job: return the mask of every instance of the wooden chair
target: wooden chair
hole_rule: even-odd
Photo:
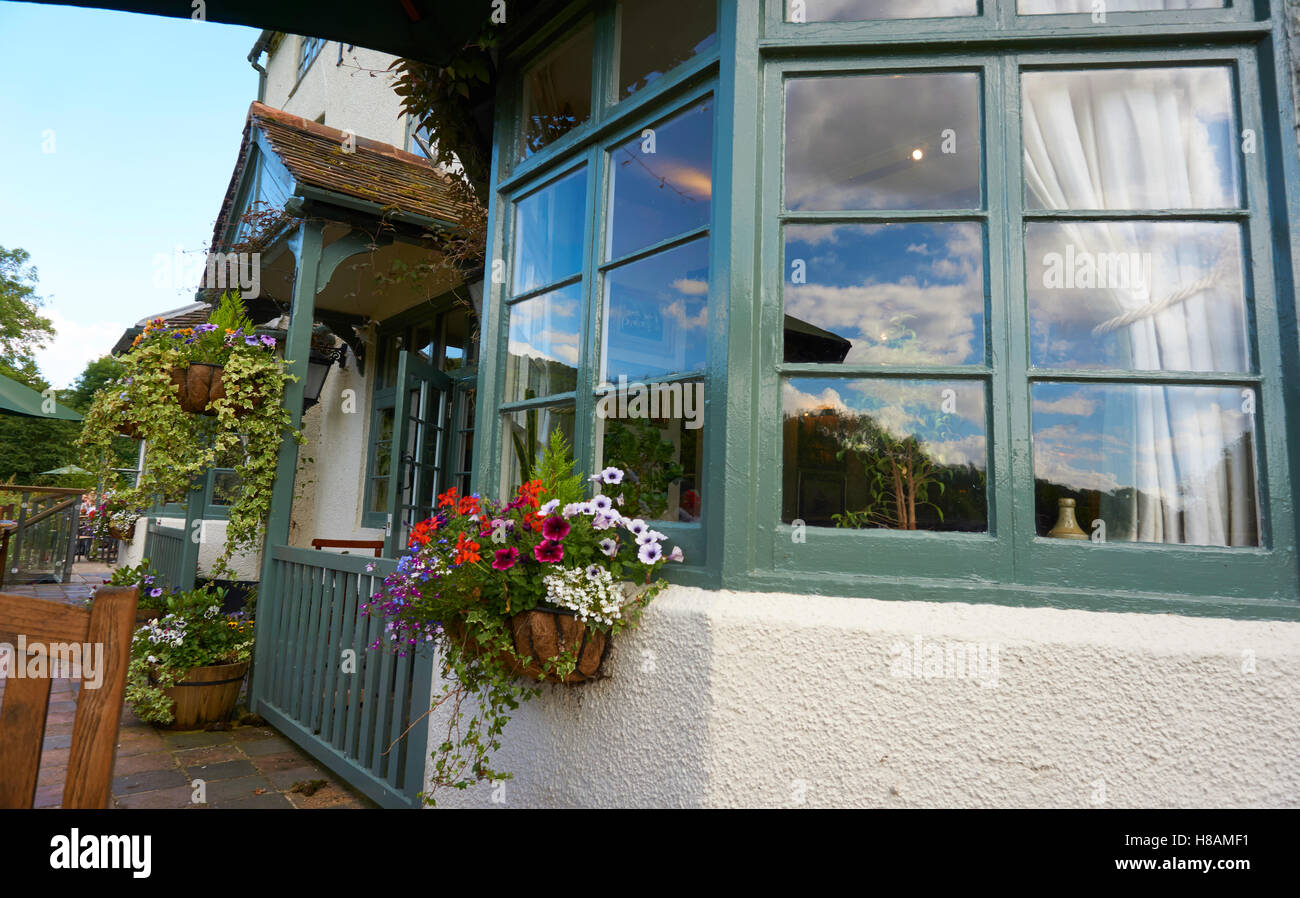
[[[138,588],[103,586],[96,593],[92,610],[55,601],[0,593],[0,642],[9,644],[9,670],[0,707],[0,808],[29,808],[34,804],[51,687],[52,664],[48,654],[50,644],[88,643],[101,646],[102,681],[99,687],[79,689],[61,807],[101,809],[109,806],[117,737],[122,712],[138,593]],[[27,665],[30,655],[46,654],[46,669],[51,676],[32,678],[14,676],[13,666]],[[25,636],[28,657],[18,656],[18,636]]]
[[[312,548],[318,550],[326,547],[333,548],[354,548],[372,550],[375,558],[380,558],[385,545],[383,540],[333,540],[316,538],[311,541]]]

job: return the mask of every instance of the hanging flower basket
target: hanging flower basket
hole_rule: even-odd
[[[213,416],[217,413],[210,407],[210,403],[216,400],[226,398],[222,378],[223,366],[200,363],[192,363],[185,367],[177,367],[170,370],[171,381],[176,387],[181,408],[187,413]]]
[[[126,530],[117,526],[110,525],[108,529],[109,535],[114,539],[124,541],[132,541],[134,534],[134,530]]]
[[[125,422],[116,426],[115,431],[119,434],[129,437],[130,439],[137,440],[143,438],[140,432],[137,424],[133,422]]]
[[[552,683],[575,684],[602,678],[601,668],[612,641],[606,633],[590,628],[569,610],[544,608],[513,615],[508,620],[514,643],[514,655],[502,652],[500,659],[517,677],[535,681],[540,678]],[[545,670],[543,665],[572,649],[577,649],[577,664],[572,673],[563,678]],[[482,650],[477,643],[467,638],[463,621],[444,622],[444,628],[451,637],[464,645],[471,654],[479,654]],[[524,665],[523,658],[531,658],[531,663]]]

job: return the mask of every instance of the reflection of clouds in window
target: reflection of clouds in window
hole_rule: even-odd
[[[979,78],[975,73],[897,74],[791,78],[786,84],[785,183],[787,209],[884,209],[973,208],[980,207]],[[951,131],[950,152],[945,152],[945,133]]]
[[[708,240],[704,237],[614,269],[605,275],[605,307],[601,379],[612,382],[622,375],[632,379],[703,370],[705,364],[707,324]]]
[[[1156,223],[1132,222],[1055,224],[1029,223],[1026,233],[1026,268],[1031,325],[1031,357],[1034,365],[1046,367],[1111,367],[1138,370],[1252,371],[1242,268],[1242,243],[1238,224],[1205,222]]]
[[[581,168],[520,201],[516,205],[514,232],[515,251],[514,255],[513,292],[518,294],[556,282],[581,270],[586,178],[585,168]]]
[[[1135,11],[1154,11],[1209,8],[1224,8],[1227,4],[1227,0],[1106,0],[1104,8],[1107,13]],[[1045,14],[1094,13],[1097,7],[1097,0],[1018,0],[1018,13],[1022,15]]]
[[[826,338],[850,342],[844,362],[864,364],[979,364],[985,359],[984,318],[985,297],[981,227],[973,223],[895,225],[789,226],[786,230],[786,268],[789,273],[796,259],[805,263],[800,274],[805,283],[793,283],[789,274],[783,288],[786,315],[827,332]],[[808,337],[797,343],[787,339],[787,361],[795,361]],[[838,357],[821,357],[822,361],[838,361]]]
[[[571,285],[561,290],[516,303],[509,307],[508,352],[506,375],[505,401],[515,401],[535,396],[541,396],[572,390],[576,382],[576,369],[581,357],[577,294],[580,290],[580,285]]]
[[[801,0],[806,22],[836,21],[842,22],[886,19],[973,16],[979,14],[979,0]],[[791,0],[786,0],[786,20],[792,20],[795,7]]]

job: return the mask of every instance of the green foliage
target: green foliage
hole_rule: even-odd
[[[29,376],[35,374],[34,352],[54,336],[54,328],[50,320],[40,315],[38,311],[44,301],[37,295],[38,271],[30,262],[30,254],[21,248],[7,249],[0,245],[0,361],[12,372],[23,372]]]
[[[625,501],[624,508],[631,514],[649,519],[661,519],[668,509],[668,487],[683,477],[683,466],[675,460],[676,448],[663,438],[658,428],[650,420],[634,418],[623,419],[605,418],[605,458],[608,464],[629,471],[629,479],[623,490]]]
[[[126,697],[139,719],[165,725],[174,721],[174,703],[164,694],[194,668],[247,661],[251,658],[254,626],[252,620],[243,612],[228,615],[221,613],[224,590],[204,587],[186,592],[176,592],[163,598],[163,614],[136,630],[132,640]]]
[[[85,417],[80,441],[84,466],[98,474],[111,491],[110,510],[143,511],[163,497],[183,497],[217,461],[233,455],[242,460],[234,468],[242,488],[230,508],[224,550],[213,568],[219,576],[234,576],[228,560],[237,552],[254,550],[260,542],[262,525],[269,513],[281,439],[287,434],[298,440],[301,436],[290,428],[290,415],[281,402],[288,376],[270,338],[259,339],[236,328],[229,333],[213,321],[203,328],[172,330],[158,320],[150,324],[123,360],[123,377],[99,390]],[[222,379],[225,396],[210,403],[216,416],[191,415],[181,410],[171,372],[196,361],[223,364]],[[114,473],[114,436],[121,427],[134,427],[149,445],[145,470],[134,485]],[[237,324],[243,308],[236,295],[233,302],[224,301],[214,314]]]

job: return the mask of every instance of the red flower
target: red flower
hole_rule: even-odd
[[[458,489],[452,488],[438,496],[439,507],[453,507],[457,505]]]
[[[544,563],[559,563],[563,558],[564,553],[563,544],[557,541],[547,540],[543,540],[534,549],[534,555],[537,561]]]
[[[460,533],[457,544],[455,548],[455,554],[454,563],[458,565],[470,562],[476,562],[481,560],[481,555],[479,554],[480,544],[467,539],[464,533]]]
[[[465,496],[460,499],[457,508],[457,512],[462,515],[467,516],[475,515],[479,513],[478,500],[475,496]]]
[[[555,515],[545,519],[541,528],[544,536],[547,540],[556,541],[562,540],[570,532],[571,528],[568,522],[561,516]]]

